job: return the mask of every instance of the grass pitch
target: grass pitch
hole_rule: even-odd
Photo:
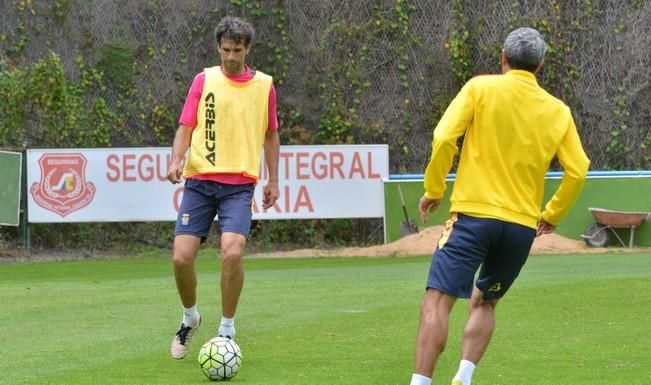
[[[180,320],[180,306],[168,258],[141,256],[115,260],[0,264],[0,291],[3,305],[0,314],[0,384],[129,384],[209,384],[195,361],[201,343],[213,336],[219,319],[219,263],[205,253],[198,259],[199,285],[199,308],[204,319],[187,358],[176,362],[169,355],[169,346]],[[411,373],[419,307],[430,257],[412,258],[281,259],[245,261],[246,281],[237,316],[238,339],[245,359],[242,370],[232,383],[246,385],[408,385]],[[473,385],[580,385],[651,384],[651,256],[648,252],[596,255],[531,256],[518,281],[498,307],[496,332],[487,353],[475,372]],[[466,301],[459,301],[451,316],[449,345],[439,362],[432,384],[447,385],[458,366],[460,337],[466,313]]]

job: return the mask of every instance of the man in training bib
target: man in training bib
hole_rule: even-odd
[[[227,16],[221,20],[215,30],[217,49],[221,59],[221,65],[207,68],[195,77],[186,99],[173,145],[172,160],[167,177],[175,185],[185,178],[184,191],[177,218],[173,254],[173,262],[176,284],[183,308],[183,319],[171,343],[171,355],[178,360],[186,356],[193,335],[202,321],[197,306],[195,260],[200,244],[208,237],[210,227],[216,216],[221,230],[221,298],[222,316],[217,335],[229,338],[235,338],[234,319],[244,279],[243,252],[250,229],[252,216],[252,200],[255,186],[258,181],[263,147],[269,178],[263,189],[263,208],[267,209],[274,205],[279,196],[278,180],[279,142],[276,108],[276,95],[271,76],[251,69],[244,63],[255,34],[251,25],[237,18]],[[184,157],[189,147],[189,156]]]

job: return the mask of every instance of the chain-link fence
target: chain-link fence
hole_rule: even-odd
[[[45,57],[50,50],[62,58],[68,77],[80,76],[76,59],[88,65],[111,62],[110,45],[126,48],[133,59],[133,81],[138,91],[126,103],[115,84],[97,92],[124,116],[124,135],[115,137],[114,146],[170,145],[177,118],[193,76],[207,66],[218,64],[212,31],[218,20],[226,14],[241,15],[253,23],[258,37],[248,60],[253,66],[272,73],[276,79],[283,129],[303,128],[306,141],[316,142],[331,121],[326,116],[335,107],[355,143],[389,142],[392,173],[421,173],[428,159],[433,125],[466,78],[475,74],[500,72],[500,47],[509,30],[526,24],[540,29],[550,46],[543,72],[538,78],[543,86],[571,106],[594,168],[649,168],[651,139],[651,1],[497,1],[365,0],[353,1],[319,0],[231,1],[115,0],[68,1],[0,0],[0,60],[15,66],[23,66]],[[154,133],[151,110],[164,110],[163,128]]]

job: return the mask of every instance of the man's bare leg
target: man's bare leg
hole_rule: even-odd
[[[469,317],[465,326],[462,347],[462,352],[463,358],[476,364],[480,361],[485,352],[490,341],[495,327],[495,310],[498,300],[485,301],[482,299],[483,293],[475,287],[473,291],[469,306]]]
[[[448,334],[448,325],[449,315],[454,305],[456,298],[437,290],[428,289],[425,294],[422,301],[420,315],[420,322],[416,346],[415,373],[422,376],[431,378],[438,358],[445,348]]]
[[[175,277],[177,288],[183,307],[183,319],[180,328],[172,340],[171,349],[172,358],[180,359],[187,355],[193,335],[200,323],[201,319],[197,309],[196,289],[197,283],[195,267],[195,260],[197,251],[200,245],[200,238],[192,235],[177,235],[174,240],[173,263]]]
[[[174,270],[176,283],[178,292],[184,307],[188,308],[193,307],[196,303],[196,289],[197,283],[195,267],[195,260],[198,249],[200,245],[200,238],[192,235],[177,235],[174,240],[173,261]]]
[[[222,313],[222,319],[218,334],[232,338],[235,336],[234,318],[243,286],[244,279],[243,258],[243,253],[247,238],[240,234],[231,232],[224,232],[221,237],[221,260],[222,264],[221,283]]]
[[[491,339],[495,326],[495,310],[498,300],[484,301],[482,292],[475,287],[472,294],[469,306],[469,316],[465,326],[462,345],[462,359],[459,366],[459,369],[453,379],[459,381],[464,385],[470,384],[474,370],[484,354]]]

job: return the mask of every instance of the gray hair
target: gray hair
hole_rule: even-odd
[[[507,37],[504,43],[504,47],[506,59],[509,65],[513,69],[520,69],[535,72],[542,61],[546,50],[546,44],[542,36],[537,30],[526,27],[522,27],[511,32]]]

